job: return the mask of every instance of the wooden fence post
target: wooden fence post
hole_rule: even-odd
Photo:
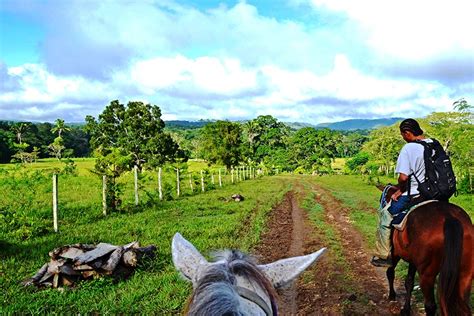
[[[235,168],[231,167],[231,183],[234,184],[234,169]]]
[[[221,174],[221,170],[219,167],[219,186],[222,187],[222,179]]]
[[[53,223],[54,231],[57,232],[58,232],[58,187],[58,175],[54,173],[53,176]]]
[[[162,168],[160,167],[158,171],[158,186],[159,196],[160,202],[163,198],[162,187]]]
[[[215,182],[214,175],[212,172],[211,177],[211,182],[214,186]]]
[[[135,205],[137,206],[139,202],[138,191],[138,168],[136,164],[134,167],[134,183],[135,201]]]
[[[194,192],[193,189],[193,184],[192,175],[190,172],[189,177],[189,183],[192,194]]]
[[[103,187],[102,192],[102,199],[103,215],[106,216],[107,214],[107,176],[105,175],[103,175],[102,180]]]
[[[177,186],[177,197],[181,196],[180,195],[180,181],[179,168],[176,168]]]
[[[201,184],[202,192],[205,192],[204,180],[203,171],[202,169],[201,172]]]

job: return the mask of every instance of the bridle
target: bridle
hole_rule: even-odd
[[[240,286],[236,286],[235,288],[240,297],[241,297],[257,305],[264,311],[267,316],[275,316],[277,315],[277,311],[273,311],[272,307],[268,305],[266,301],[256,293],[246,288]]]

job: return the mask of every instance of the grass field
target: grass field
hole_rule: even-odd
[[[69,201],[59,206],[62,213],[59,233],[52,233],[50,226],[50,207],[48,201],[36,200],[30,204],[31,210],[26,216],[31,220],[30,228],[34,232],[26,237],[15,230],[2,230],[0,237],[1,249],[0,282],[2,293],[0,314],[16,312],[41,313],[150,313],[167,314],[180,312],[191,287],[180,279],[171,264],[170,244],[173,234],[179,231],[205,253],[210,250],[221,248],[239,248],[245,251],[257,243],[268,211],[280,200],[289,188],[288,184],[280,178],[267,178],[251,180],[204,193],[159,203],[153,206],[135,208],[103,217],[100,212],[100,198],[91,198],[98,194],[91,189],[85,199],[81,198],[88,187],[94,187],[93,177],[85,178],[79,176],[63,179],[63,190],[70,193]],[[108,242],[114,244],[124,244],[136,239],[143,245],[153,244],[157,246],[157,259],[144,264],[131,279],[115,284],[107,278],[81,283],[75,288],[62,291],[53,289],[39,290],[23,288],[19,282],[35,273],[48,259],[48,252],[56,247],[68,244]],[[234,193],[244,194],[245,201],[239,203],[222,201]],[[49,176],[35,185],[37,192],[48,193],[49,189],[40,187],[49,184]],[[39,220],[49,223],[39,232],[34,228]],[[34,185],[30,182],[20,182],[26,185]],[[26,188],[16,187],[20,191]]]
[[[54,233],[52,227],[51,202],[51,174],[55,168],[61,169],[62,165],[53,160],[43,161],[24,168],[12,165],[0,165],[0,190],[3,194],[0,203],[0,314],[13,313],[142,313],[175,314],[180,312],[190,291],[190,286],[179,278],[171,263],[170,244],[173,234],[179,231],[203,253],[220,248],[238,248],[246,252],[257,244],[269,211],[291,189],[294,176],[267,177],[231,184],[229,174],[224,177],[224,187],[210,186],[209,173],[206,180],[211,190],[201,193],[198,178],[193,195],[187,186],[188,178],[184,175],[182,181],[183,195],[177,199],[175,195],[175,176],[173,170],[166,170],[164,176],[168,200],[158,202],[156,194],[156,173],[146,172],[140,177],[140,192],[142,204],[138,207],[133,206],[132,173],[123,176],[125,206],[122,211],[103,216],[101,208],[101,182],[99,177],[90,172],[94,163],[91,159],[77,159],[78,176],[60,175],[59,233]],[[137,239],[144,246],[151,244],[157,245],[157,258],[142,265],[130,280],[113,283],[111,279],[105,278],[79,284],[76,288],[59,291],[54,289],[38,290],[31,288],[23,288],[20,282],[34,274],[48,259],[48,252],[54,248],[67,244],[108,242],[114,244],[124,244]],[[337,175],[338,176],[305,177],[306,181],[314,181],[328,189],[350,210],[351,219],[357,229],[361,231],[368,245],[372,247],[377,218],[375,213],[380,193],[375,187],[367,185],[361,177]],[[322,223],[322,207],[318,204],[312,205],[313,197],[309,194],[304,201],[304,205],[313,221]],[[465,208],[472,217],[472,196],[458,196],[452,201]],[[208,167],[202,162],[189,162],[187,170],[195,172]],[[239,203],[222,201],[235,193],[243,194],[246,200]],[[336,249],[342,245],[335,236],[331,246]],[[330,240],[334,234],[328,226],[324,235]]]

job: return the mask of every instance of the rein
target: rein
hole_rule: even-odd
[[[277,315],[277,312],[273,313],[271,308],[259,295],[252,291],[246,288],[239,286],[235,286],[236,290],[239,295],[243,298],[254,303],[260,307],[265,313],[268,316]]]

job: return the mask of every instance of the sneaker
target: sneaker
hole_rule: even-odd
[[[382,259],[378,257],[374,256],[371,260],[370,263],[375,266],[378,267],[390,267],[392,266],[392,262],[390,258],[384,259]]]

